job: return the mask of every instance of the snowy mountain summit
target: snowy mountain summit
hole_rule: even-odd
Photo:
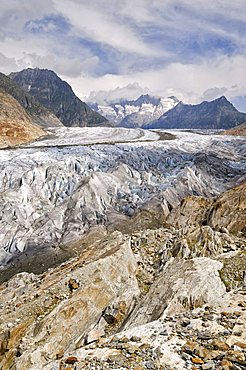
[[[177,98],[173,96],[165,98],[153,96],[148,95],[150,94],[144,94],[146,95],[141,95],[138,99],[129,101],[127,100],[122,100],[119,102],[106,105],[94,104],[90,104],[93,109],[105,117],[116,125],[129,128],[141,127],[146,124],[161,117],[164,113],[176,106],[180,102]]]

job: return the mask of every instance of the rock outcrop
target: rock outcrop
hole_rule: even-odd
[[[245,290],[237,290],[229,294],[226,308],[210,306],[194,309],[186,313],[168,316],[160,320],[156,320],[144,325],[134,327],[101,340],[90,346],[80,348],[66,356],[60,361],[54,362],[44,369],[56,368],[66,369],[66,364],[73,360],[75,361],[73,367],[79,370],[92,369],[98,366],[104,369],[128,369],[181,370],[198,369],[205,370],[216,369],[221,370],[238,369],[245,369],[245,355],[246,329],[245,325],[246,317],[244,305]]]
[[[192,196],[184,198],[179,206],[171,212],[166,222],[168,224],[178,228],[184,228],[188,225],[207,225],[218,231],[227,229],[230,233],[235,234],[240,233],[246,235],[246,231],[245,227],[246,223],[246,182],[236,187],[235,187],[225,192],[215,199],[208,199],[200,197],[196,197]]]
[[[246,135],[246,123],[243,123],[239,125],[234,128],[231,129],[223,132],[223,134],[227,135],[244,136]]]
[[[5,335],[1,343],[2,347],[0,355],[1,363],[1,369],[6,370],[14,366],[17,370],[26,369],[42,369],[47,362],[62,357],[65,351],[70,351],[87,343],[89,334],[98,326],[101,333],[107,329],[108,324],[105,312],[108,307],[115,306],[122,306],[122,316],[126,316],[140,293],[135,275],[136,263],[128,241],[119,234],[113,234],[110,239],[90,245],[88,249],[83,251],[80,256],[71,260],[59,268],[52,270],[41,276],[23,273],[11,279],[6,285],[1,287],[1,331]]]
[[[55,72],[45,69],[39,69],[37,68],[33,69],[29,68],[19,72],[11,73],[10,77],[15,83],[26,91],[31,95],[50,111],[55,114],[58,119],[66,126],[76,126],[80,127],[91,126],[110,126],[106,118],[95,112],[85,103],[80,100],[74,93],[70,85],[58,77]]]
[[[216,202],[212,206],[209,212],[208,221],[211,227],[215,229],[219,229],[226,228],[229,232],[234,234],[240,232],[246,236],[246,183],[245,183],[224,193],[216,199]]]
[[[47,134],[43,130],[32,123],[31,119],[17,101],[12,97],[5,92],[0,89],[0,148],[10,147],[18,145],[32,141],[37,139]]]
[[[197,307],[201,307],[206,304],[215,306],[221,303],[222,298],[226,292],[226,288],[220,278],[219,272],[223,267],[222,263],[205,257],[201,258],[195,258],[191,260],[171,260],[165,266],[163,270],[153,284],[145,297],[138,303],[127,324],[127,328],[147,323],[158,319],[166,315],[172,316],[181,312],[188,311]]]

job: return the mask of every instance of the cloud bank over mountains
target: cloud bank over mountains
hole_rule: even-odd
[[[91,2],[83,0],[24,0],[20,1],[10,0],[0,4],[0,63],[2,72],[7,73],[29,67],[49,68],[54,70],[71,84],[78,95],[82,97],[88,94],[102,96],[91,91],[109,91],[109,97],[121,92],[127,99],[131,96],[133,84],[139,85],[140,92],[149,91],[160,94],[175,94],[187,101],[196,103],[200,100],[214,98],[222,91],[230,98],[246,94],[246,74],[245,70],[246,60],[246,41],[244,37],[246,24],[245,4],[244,0],[236,0],[232,2],[228,0],[209,1],[195,0],[153,0],[152,2],[144,0],[124,0],[120,2],[115,0],[95,0]]]

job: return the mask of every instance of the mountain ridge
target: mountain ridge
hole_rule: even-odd
[[[95,103],[90,103],[91,107],[101,114],[105,116],[117,126],[129,128],[141,127],[146,124],[160,117],[164,113],[168,110],[173,107],[178,103],[178,99],[173,96],[165,98],[157,96],[153,96],[148,94],[141,94],[136,100],[132,100],[120,99],[119,102],[115,102],[107,105],[102,105]]]
[[[193,128],[194,129],[228,129],[246,121],[246,114],[244,113],[238,112],[231,102],[229,102],[225,96],[221,96],[221,97],[209,102],[210,101],[204,101],[196,105],[186,104],[180,102],[173,108],[165,113],[158,119],[144,126],[144,128],[156,128],[179,129]]]
[[[0,88],[11,96],[18,101],[20,105],[24,108],[27,114],[31,117],[33,122],[39,126],[43,128],[52,127],[58,127],[63,125],[56,116],[41,104],[31,95],[26,91],[16,84],[11,78],[0,72]]]
[[[91,126],[108,126],[109,124],[106,118],[95,112],[85,103],[78,98],[73,91],[71,86],[67,82],[62,80],[55,72],[47,69],[32,68],[28,68],[18,72],[12,73],[8,76],[16,83],[37,99],[40,103],[55,114],[58,119],[66,126],[76,126],[80,127]]]

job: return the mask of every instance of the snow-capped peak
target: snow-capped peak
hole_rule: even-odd
[[[167,111],[171,109],[178,104],[179,100],[173,96],[164,98],[162,97],[152,96],[148,94],[140,95],[138,99],[129,101],[125,100],[122,100],[117,103],[107,105],[91,104],[91,107],[116,125],[126,127],[140,127],[152,121],[157,119],[161,116]]]

